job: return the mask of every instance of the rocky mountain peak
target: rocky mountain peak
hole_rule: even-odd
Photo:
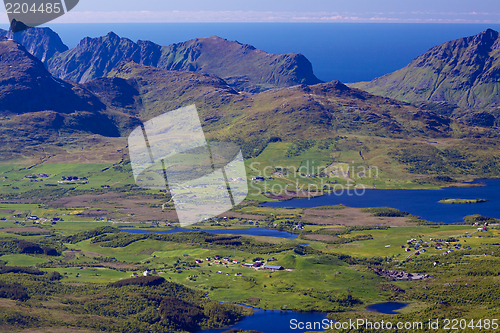
[[[14,33],[21,32],[21,31],[29,29],[29,27],[22,22],[15,19],[13,19],[11,23],[10,30]]]
[[[476,35],[471,37],[473,41],[474,44],[487,44],[492,45],[498,38],[499,34],[496,30],[488,29]]]
[[[14,40],[25,47],[31,54],[40,60],[46,65],[49,59],[55,55],[64,52],[68,50],[68,48],[62,41],[58,34],[49,28],[49,27],[24,29],[18,26],[24,23],[14,20],[11,28],[9,31],[0,29],[0,36]],[[19,30],[22,31],[15,32]]]

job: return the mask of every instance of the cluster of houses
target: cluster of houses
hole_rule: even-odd
[[[37,216],[28,216],[27,219],[30,220],[34,221],[33,224],[40,224],[41,219]],[[63,221],[63,219],[58,217],[55,217],[51,219],[51,224],[54,225],[58,222],[61,221]],[[43,219],[43,221],[46,221],[48,219]],[[15,223],[18,224],[18,222]]]
[[[41,173],[43,174],[34,174],[36,175],[31,174],[24,177],[25,178],[30,179],[43,178],[47,178],[51,175],[45,174]]]
[[[104,221],[111,222],[112,220],[112,218],[106,217],[98,217],[94,218],[94,221]]]
[[[419,250],[419,248],[423,247],[423,244],[427,244],[430,242],[425,242],[421,239],[418,240],[413,238],[409,240],[408,239],[406,245],[401,245],[401,248],[405,250],[406,252],[410,252],[412,246],[415,250]],[[405,246],[408,245],[408,247]]]
[[[243,178],[239,177],[237,178],[228,178],[228,181],[233,182],[240,181],[244,181]]]
[[[454,244],[452,242],[444,241],[441,239],[434,239],[430,238],[431,244],[428,242],[421,239],[418,240],[413,238],[413,239],[408,240],[406,245],[401,245],[401,247],[405,252],[409,252],[416,251],[410,254],[407,258],[411,257],[413,255],[417,256],[428,251],[424,248],[432,246],[437,250],[442,250],[444,246],[449,249],[441,254],[445,255],[456,251],[454,250],[458,250],[462,248],[462,244],[458,243]],[[471,250],[471,246],[468,246],[464,249]],[[470,235],[466,236],[470,238]],[[452,247],[453,249],[448,248]]]
[[[43,181],[43,179],[37,179],[40,178],[48,178],[50,175],[42,173],[43,174],[30,174],[25,176],[24,178],[26,179],[30,179],[31,182],[34,182]]]
[[[488,224],[486,221],[482,227],[478,227],[477,230],[480,231],[487,231]],[[479,226],[479,223],[475,222],[477,223],[474,223],[474,226]]]
[[[282,271],[286,269],[282,266],[265,264],[264,259],[259,257],[254,260],[257,260],[253,263],[246,263],[242,264],[242,267],[251,267],[257,269],[268,269],[274,271]],[[241,262],[237,260],[232,260],[229,258],[222,258],[219,256],[214,256],[214,258],[207,257],[205,260],[199,259],[195,260],[196,264],[200,264],[206,261],[224,265],[231,264],[238,264]],[[142,276],[148,276],[160,274],[154,270],[146,270],[142,272]],[[131,277],[139,277],[140,273],[133,272]],[[225,273],[221,271],[217,271],[217,274],[221,274],[230,275],[229,273]],[[238,276],[242,276],[242,272],[237,272],[233,275]],[[276,258],[272,257],[266,261],[276,261]],[[189,254],[184,254],[184,257],[189,257]]]
[[[258,269],[258,268],[274,270],[284,270],[284,268],[283,266],[273,265],[267,265],[263,262],[261,261],[257,261],[252,264],[253,263],[246,263],[241,266],[249,268],[254,268]]]
[[[265,265],[264,262],[258,261],[252,264],[250,263],[246,263],[242,265],[243,267],[252,268],[258,268],[274,270],[284,270],[284,268],[283,266],[273,265]]]
[[[242,276],[242,273],[240,272],[238,272],[233,275],[237,276]],[[225,274],[221,271],[218,271],[217,274]],[[229,273],[226,273],[227,276],[229,276]]]
[[[260,268],[264,269],[277,270],[284,270],[284,267],[275,265],[269,265],[265,264],[264,259],[259,257],[255,259],[254,263],[245,263],[242,265],[243,267],[259,269]],[[268,262],[277,260],[273,257],[267,260]]]
[[[242,267],[252,268],[259,269],[257,268],[276,270],[284,270],[284,267],[280,266],[270,265],[265,265],[265,259],[259,257],[252,263],[242,263]],[[224,265],[231,264],[238,264],[241,262],[237,260],[232,260],[229,258],[222,258],[216,255],[213,259],[214,264],[220,264]],[[198,259],[194,261],[199,265],[205,261]],[[267,260],[268,262],[277,260],[273,257]],[[212,258],[208,257],[204,260],[211,262]],[[241,273],[237,273],[236,275],[241,275]]]
[[[239,264],[239,261],[237,260],[232,260],[229,258],[222,258],[219,256],[214,256],[213,261],[216,264],[226,264],[224,265],[231,264]],[[200,259],[198,259],[194,261],[198,264],[200,264],[204,262],[204,261]],[[212,257],[208,257],[204,260],[210,262],[212,261]]]
[[[76,181],[86,181],[88,180],[87,177],[69,176],[67,177],[63,176],[60,181],[57,182],[60,183],[64,183]]]
[[[156,275],[158,274],[154,269],[152,270],[145,270],[142,274],[142,276],[147,276]],[[139,277],[139,274],[135,272],[130,276],[135,277]]]

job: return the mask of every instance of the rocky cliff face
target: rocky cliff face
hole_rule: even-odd
[[[311,63],[301,54],[272,55],[251,46],[215,37],[196,39],[186,42],[163,47],[149,41],[139,41],[135,43],[128,39],[118,37],[115,33],[110,33],[106,36],[97,38],[84,38],[76,48],[54,56],[48,63],[49,71],[58,77],[67,80],[83,83],[98,77],[106,76],[117,64],[126,59],[132,59],[137,63],[169,70],[188,71],[213,75],[223,78],[228,84],[238,89],[254,92],[258,92],[272,88],[290,86],[298,84],[315,84],[321,81],[314,76]]]
[[[85,38],[81,40],[77,47],[56,56],[49,61],[48,68],[51,73],[62,79],[82,83],[87,82],[95,78],[103,77],[110,71],[120,62],[129,58],[140,63],[141,57],[141,49],[139,45],[126,38],[119,38],[115,33],[110,33],[106,36],[95,38]]]
[[[54,56],[59,53],[65,52],[69,49],[62,41],[58,34],[49,28],[31,28],[33,29],[24,30],[20,32],[13,33],[12,29],[8,31],[6,30],[0,29],[0,36],[14,40],[25,47],[31,54],[40,60],[45,64]],[[15,23],[13,23],[13,27],[15,28]]]
[[[465,109],[495,108],[500,105],[500,40],[498,32],[489,29],[477,35],[448,42],[433,48],[417,58],[404,68],[371,81],[354,84],[353,86],[375,94],[411,102],[427,101],[441,103],[445,102],[453,104]]]

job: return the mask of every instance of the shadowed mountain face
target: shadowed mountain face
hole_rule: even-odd
[[[106,111],[106,106],[95,96],[82,86],[53,77],[39,60],[30,54],[23,46],[12,40],[2,40],[0,44],[0,113],[2,129],[1,134],[3,142],[21,141],[44,142],[52,140],[57,136],[59,130],[72,131],[80,131],[110,136],[119,136],[119,131],[115,125],[102,111]]]
[[[14,40],[25,47],[31,54],[46,64],[48,60],[57,54],[67,51],[68,47],[63,43],[58,34],[49,28],[34,28],[32,29],[24,30],[20,32],[14,33],[10,29],[9,31],[0,29],[0,36]],[[15,27],[14,22],[13,25]]]
[[[72,83],[66,82],[52,76],[38,59],[33,56],[21,45],[11,40],[2,40],[0,44],[0,86],[0,109],[2,113],[13,113],[18,114],[35,111],[50,110],[65,113],[71,113],[75,111],[94,111],[106,108],[98,99],[87,91]]]
[[[251,46],[215,37],[196,39],[186,42],[163,47],[149,41],[139,41],[135,43],[128,39],[118,37],[115,33],[110,33],[106,36],[97,38],[85,38],[75,48],[54,56],[48,63],[48,68],[51,73],[60,78],[81,83],[87,82],[95,78],[106,76],[117,64],[126,59],[131,59],[140,64],[157,67],[169,70],[188,71],[214,75],[223,78],[227,83],[235,88],[252,92],[256,92],[278,87],[284,87],[299,84],[315,84],[321,82],[314,76],[311,63],[301,54],[272,55]]]
[[[374,94],[411,102],[429,102],[446,103],[459,106],[463,109],[477,109],[484,108],[489,109],[500,106],[500,40],[498,32],[489,29],[477,35],[448,42],[431,49],[426,53],[418,57],[404,68],[368,82],[355,83],[351,86],[362,89]]]

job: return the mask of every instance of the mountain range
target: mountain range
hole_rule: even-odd
[[[187,105],[196,104],[208,139],[238,142],[242,146],[246,158],[257,156],[272,142],[292,142],[333,138],[339,135],[354,134],[366,137],[384,137],[413,140],[421,138],[497,137],[497,132],[476,126],[428,105],[413,105],[407,102],[375,95],[337,82],[322,83],[314,77],[309,61],[300,55],[270,55],[253,47],[215,37],[200,39],[164,47],[145,41],[134,42],[111,33],[101,38],[85,38],[75,49],[66,49],[56,34],[47,28],[36,28],[6,36],[15,38],[0,40],[0,107],[1,141],[12,147],[33,147],[40,144],[62,146],[71,138],[80,135],[98,135],[109,138],[125,137],[141,123],[165,112]]]
[[[229,85],[241,90],[252,92],[258,92],[273,88],[283,87],[299,84],[314,84],[322,82],[314,76],[311,63],[302,55],[293,53],[280,55],[268,54],[249,45],[223,39],[216,36],[196,39],[182,43],[165,46],[161,46],[149,41],[140,41],[136,43],[126,38],[121,38],[112,32],[105,36],[97,38],[85,38],[73,49],[55,54],[47,63],[48,70],[59,78],[84,83],[95,78],[104,76],[108,73],[121,61],[131,59],[140,64],[171,70],[186,71],[215,75],[224,79]]]

